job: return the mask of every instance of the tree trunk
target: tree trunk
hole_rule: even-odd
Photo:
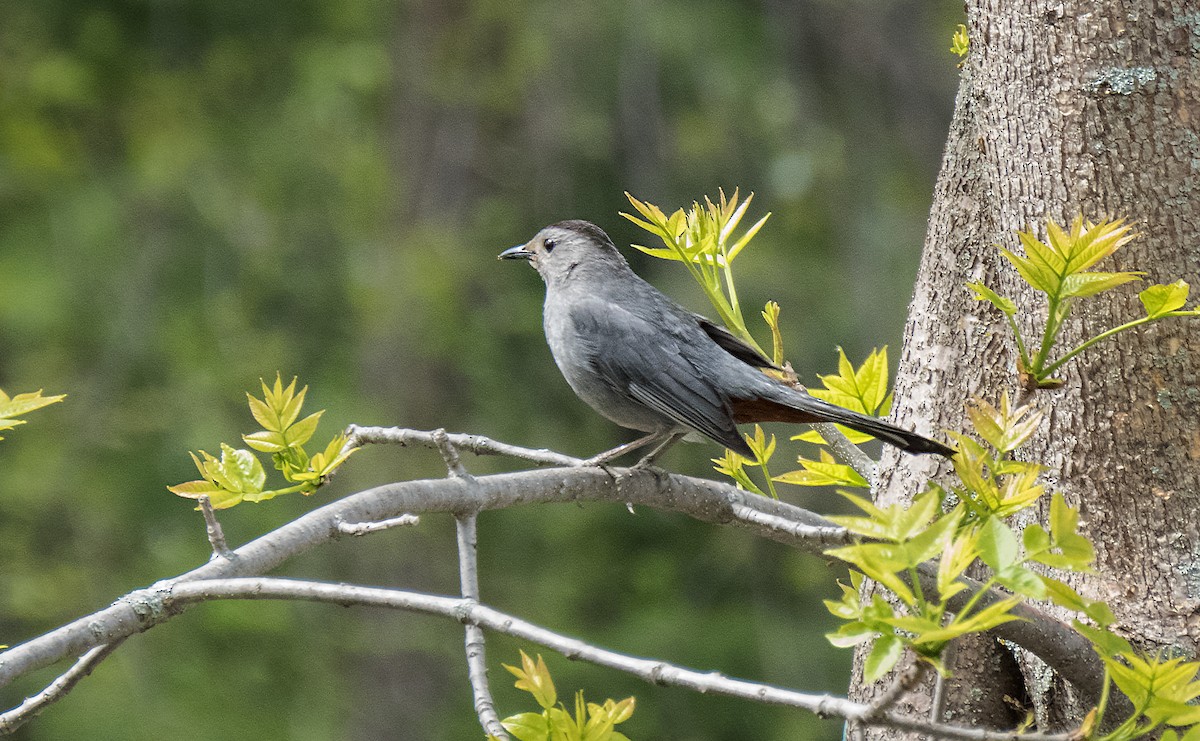
[[[1105,215],[1130,219],[1141,236],[1095,269],[1147,271],[1147,282],[1197,281],[1200,274],[1200,136],[1200,19],[1191,0],[1038,1],[967,0],[970,46],[937,188],[898,375],[896,415],[901,422],[923,429],[967,430],[962,402],[975,395],[996,403],[1002,389],[1016,394],[1015,345],[997,310],[973,299],[963,283],[980,279],[1029,308],[1045,306],[998,254],[995,245],[1016,248],[1015,230],[1035,226],[1042,234],[1047,216],[1063,224],[1079,213],[1095,221]],[[1106,599],[1119,619],[1118,630],[1143,647],[1196,655],[1200,636],[1200,425],[1200,322],[1180,319],[1160,322],[1097,345],[1062,369],[1063,389],[1036,392],[1031,402],[1047,413],[1038,436],[1021,454],[1048,465],[1047,479],[1082,511],[1083,532],[1096,543],[1097,573],[1073,582],[1086,597]],[[1029,700],[1043,730],[1065,730],[1080,719],[1069,692],[1026,656],[1003,661],[1007,649],[983,639],[957,648],[943,718],[993,727],[1010,726]],[[1061,348],[1143,314],[1133,287],[1078,302],[1060,340]],[[884,502],[910,498],[936,463],[887,454],[877,492]],[[852,696],[869,699],[881,688],[861,685],[861,656]],[[911,699],[911,709],[929,708],[929,685]],[[881,731],[871,738],[901,738]]]

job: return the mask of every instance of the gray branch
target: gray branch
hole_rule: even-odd
[[[159,593],[186,582],[266,573],[298,555],[341,536],[344,523],[383,521],[410,513],[448,512],[456,515],[528,504],[559,502],[607,502],[620,505],[628,502],[679,513],[713,524],[738,524],[765,538],[815,554],[847,535],[827,520],[804,509],[744,492],[720,482],[642,470],[575,467],[525,471],[474,478],[471,483],[458,477],[393,483],[357,493],[319,508],[230,552],[230,558],[216,559],[186,573],[122,597],[109,606],[0,653],[0,688],[24,674],[145,630],[171,616],[165,613]],[[1088,642],[1071,628],[1026,604],[1014,610],[1021,619],[994,628],[995,634],[1032,651],[1084,693],[1098,695],[1102,673]],[[466,450],[483,445],[475,436],[449,436],[448,440],[467,438]],[[921,579],[935,585],[936,568],[924,568]],[[970,582],[971,589],[955,597],[962,599],[980,586]],[[981,607],[1001,595],[984,596]]]
[[[965,741],[1069,741],[1071,734],[1020,733],[954,726],[900,715],[890,710],[825,694],[813,694],[724,676],[716,672],[702,672],[652,659],[641,658],[610,651],[547,629],[466,598],[456,598],[391,589],[273,578],[236,578],[179,583],[158,594],[161,614],[176,614],[184,605],[219,599],[281,599],[381,607],[439,615],[545,646],[573,660],[581,660],[634,675],[650,684],[682,687],[704,694],[719,694],[753,701],[803,709],[823,717],[837,716],[857,725],[889,727],[929,735],[935,738]]]
[[[80,680],[90,675],[95,668],[124,642],[124,637],[108,643],[96,646],[88,651],[75,662],[72,667],[52,681],[47,687],[37,694],[27,698],[22,704],[0,715],[0,735],[8,735],[38,715],[42,710],[66,696]]]
[[[873,482],[877,466],[876,462],[856,445],[832,423],[824,422],[811,425],[823,438],[836,458],[847,464],[868,482]]]
[[[517,458],[542,465],[563,466],[583,466],[583,460],[545,449],[531,449],[499,442],[483,436],[457,433],[445,433],[447,439],[456,449],[470,452],[476,455],[499,455]],[[352,425],[345,431],[349,439],[348,444],[355,447],[370,444],[391,444],[403,447],[416,446],[439,449],[435,436],[438,431],[424,431],[394,427],[371,427]]]

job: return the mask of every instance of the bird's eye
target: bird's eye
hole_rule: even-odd
[[[544,248],[547,253],[552,252],[557,245],[557,241],[553,239],[546,239],[543,243]]]

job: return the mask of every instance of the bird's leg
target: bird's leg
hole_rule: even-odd
[[[639,448],[658,441],[666,434],[662,431],[655,431],[635,440],[618,446],[610,450],[598,454],[584,461],[581,465],[594,467],[604,465],[629,451]]]
[[[672,431],[667,435],[665,439],[634,465],[633,468],[638,469],[651,468],[658,457],[680,440],[688,433],[684,432],[678,432]]]

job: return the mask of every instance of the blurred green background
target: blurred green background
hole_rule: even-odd
[[[857,362],[875,345],[890,344],[895,358],[958,72],[947,47],[962,6],[953,0],[562,2],[516,0],[288,3],[0,1],[0,388],[71,395],[0,442],[0,643],[17,643],[209,557],[200,517],[163,487],[195,477],[188,453],[254,429],[242,395],[279,371],[310,384],[310,408],[328,408],[319,437],[351,422],[473,432],[584,456],[630,438],[577,401],[555,370],[540,332],[541,281],[526,266],[496,263],[495,255],[553,220],[584,217],[605,226],[619,246],[649,239],[620,217],[626,190],[671,210],[722,187],[756,191],[747,225],[769,210],[775,214],[738,266],[748,317],[769,297],[781,302],[788,353],[803,380],[834,369],[838,344]],[[67,699],[16,734],[19,739],[481,739],[467,687],[460,626],[433,618],[309,605],[229,603],[200,607],[128,643]],[[481,518],[483,597],[495,606],[607,647],[814,691],[844,692],[850,656],[822,639],[830,624],[818,598],[835,594],[835,568],[741,533],[650,511],[594,505],[518,509]],[[563,696],[582,686],[591,700],[637,694],[640,709],[623,729],[634,739],[838,739],[841,725],[793,712],[653,686],[546,654]],[[451,520],[427,516],[420,527],[339,543],[286,566],[286,574],[451,593],[456,589]],[[445,474],[431,451],[370,449],[318,496],[241,506],[221,518],[234,545],[333,498],[387,481]],[[639,272],[695,310],[707,308],[683,269],[627,251]],[[502,714],[533,708],[498,665],[517,662],[517,643],[494,637],[488,654]],[[713,445],[679,446],[663,463],[674,470],[709,476]],[[0,695],[9,708],[63,667],[27,678]],[[835,496],[791,489],[790,500],[828,511]],[[519,467],[511,460],[468,460],[476,474]]]

